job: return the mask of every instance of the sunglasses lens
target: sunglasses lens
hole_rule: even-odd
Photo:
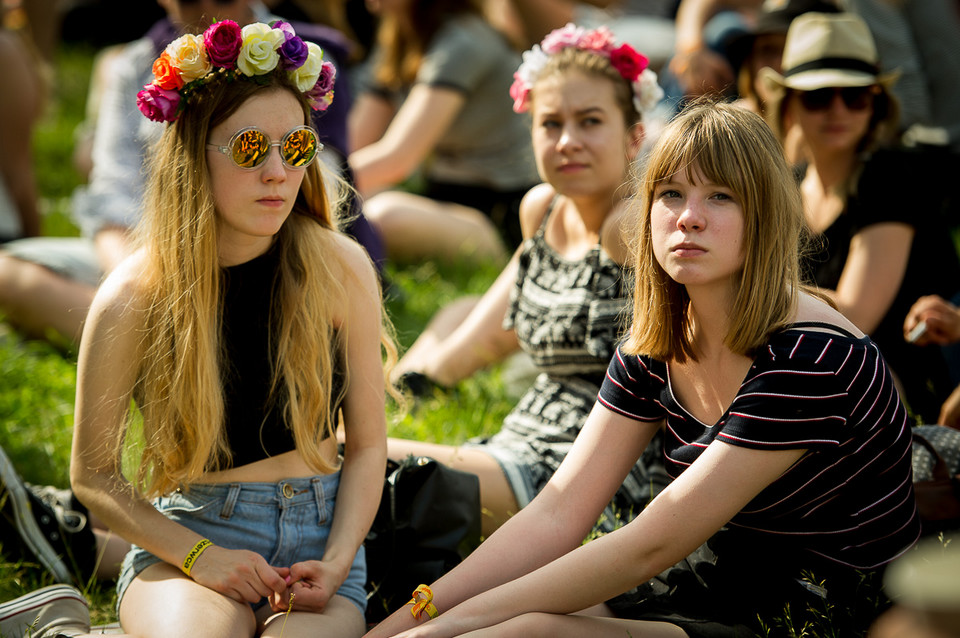
[[[232,157],[237,166],[244,168],[254,168],[260,165],[266,158],[270,148],[269,139],[261,132],[255,129],[244,131],[238,135],[234,141],[232,147]]]
[[[812,111],[823,110],[828,108],[833,99],[834,93],[834,89],[830,88],[824,88],[811,91],[805,91],[800,93],[800,100],[805,109]]]
[[[835,95],[839,94],[847,109],[852,110],[862,110],[867,108],[872,104],[873,87],[865,87],[823,88],[810,91],[800,92],[800,100],[805,109],[812,111],[819,111],[828,109],[833,101]]]
[[[843,100],[848,109],[853,110],[862,110],[868,107],[873,99],[872,87],[850,87],[841,89],[840,93]]]
[[[318,140],[312,129],[304,127],[293,130],[284,137],[281,147],[281,152],[284,162],[289,166],[295,168],[305,167],[311,163],[317,155],[319,148]]]

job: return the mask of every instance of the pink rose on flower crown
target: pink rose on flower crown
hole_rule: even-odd
[[[592,51],[604,55],[611,51],[615,45],[613,34],[604,26],[600,26],[595,30],[584,33],[577,45],[581,49]]]
[[[649,63],[648,58],[637,51],[627,44],[623,44],[611,52],[610,57],[611,63],[621,76],[629,82],[634,82],[647,67]]]
[[[571,23],[569,23],[561,28],[553,31],[544,38],[540,46],[544,52],[550,55],[556,53],[565,48],[577,46],[584,34],[584,29]]]
[[[155,84],[148,84],[137,94],[137,105],[140,111],[149,119],[156,122],[166,122],[173,121],[176,117],[181,98],[178,91],[164,89]]]
[[[234,68],[242,44],[241,29],[235,21],[226,20],[210,26],[203,34],[203,42],[209,59],[213,66],[229,69]]]
[[[513,110],[517,113],[525,113],[529,107],[528,94],[529,96],[529,90],[524,80],[515,73],[514,76],[514,81],[511,86],[509,91],[510,97],[514,99]]]
[[[336,67],[330,61],[325,61],[321,66],[320,76],[315,87],[317,89],[322,93],[326,93],[333,90],[337,73]]]

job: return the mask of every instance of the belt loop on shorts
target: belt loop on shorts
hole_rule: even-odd
[[[325,494],[323,484],[323,479],[320,477],[314,477],[311,481],[311,485],[313,489],[317,506],[318,518],[318,525],[324,525],[328,516],[325,500]]]
[[[230,485],[220,514],[221,518],[226,520],[231,518],[241,490],[241,484],[235,483]]]

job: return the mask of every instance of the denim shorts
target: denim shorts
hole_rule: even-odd
[[[94,244],[90,239],[71,237],[32,237],[17,240],[3,245],[3,251],[15,258],[42,266],[65,278],[83,283],[95,287],[99,285],[103,275]]]
[[[199,484],[156,499],[153,504],[161,513],[224,548],[249,550],[261,554],[270,565],[287,567],[297,562],[322,558],[330,531],[340,476],[339,471],[332,474],[286,480],[276,483]],[[354,603],[364,613],[366,606],[366,565],[364,549],[361,545],[347,577],[336,593]],[[141,548],[133,546],[124,560],[117,583],[118,608],[126,589],[138,574],[162,560]],[[263,599],[251,606],[256,610],[268,601]]]

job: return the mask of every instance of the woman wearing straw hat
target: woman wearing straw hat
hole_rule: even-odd
[[[813,280],[859,328],[874,338],[901,384],[900,390],[915,416],[934,423],[941,404],[951,391],[945,360],[939,350],[919,348],[904,341],[901,329],[911,302],[921,295],[934,294],[951,297],[960,278],[960,264],[948,233],[938,225],[936,201],[930,197],[930,175],[923,169],[926,156],[890,148],[895,140],[899,106],[889,90],[899,73],[881,74],[873,38],[865,22],[853,13],[806,13],[791,23],[784,49],[781,74],[767,68],[760,73],[773,95],[767,117],[778,135],[794,126],[801,131],[808,164],[797,167],[808,228],[819,240],[807,263]]]

